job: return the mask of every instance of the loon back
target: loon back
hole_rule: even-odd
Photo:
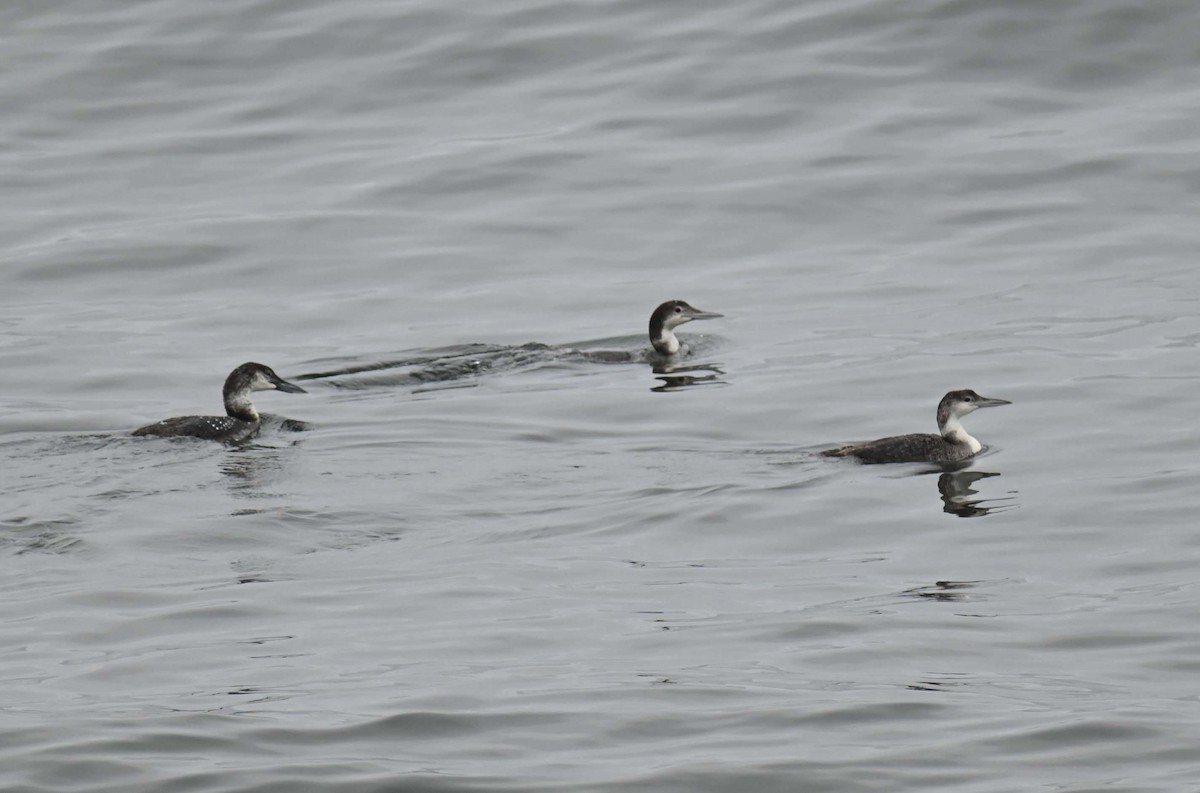
[[[133,430],[133,436],[182,437],[192,437],[210,440],[221,440],[235,443],[250,439],[258,433],[261,425],[261,419],[246,420],[228,416],[201,416],[197,415],[171,418]]]
[[[974,455],[977,450],[967,443],[949,439],[929,432],[888,437],[876,440],[822,451],[821,455],[827,457],[854,457],[867,464],[923,462],[948,463],[961,461]]]

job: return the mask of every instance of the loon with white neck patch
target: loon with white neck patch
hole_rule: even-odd
[[[133,436],[192,437],[236,443],[251,439],[260,429],[261,419],[250,398],[251,392],[265,390],[278,390],[290,393],[307,393],[304,389],[282,379],[270,367],[249,361],[239,366],[231,372],[224,383],[223,396],[226,416],[187,416],[170,418],[133,430]]]
[[[940,434],[910,434],[890,437],[823,451],[820,455],[828,457],[854,457],[865,463],[906,463],[910,462],[953,463],[968,459],[982,450],[982,444],[963,429],[960,419],[980,408],[1012,404],[1007,400],[983,397],[971,389],[949,391],[940,401],[937,411],[937,420]]]
[[[649,336],[655,351],[664,355],[677,355],[683,346],[673,332],[674,328],[691,321],[724,317],[719,313],[702,311],[681,300],[670,300],[657,307],[651,316],[649,323]]]

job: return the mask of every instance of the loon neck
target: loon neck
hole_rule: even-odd
[[[671,329],[664,326],[656,330],[657,334],[653,335],[651,339],[654,349],[661,354],[670,355],[675,355],[681,350],[681,344]]]
[[[972,454],[977,453],[982,449],[982,444],[965,430],[957,416],[947,415],[944,420],[939,422],[942,437],[949,442],[958,445],[964,445],[971,449]]]
[[[261,418],[251,402],[249,392],[239,391],[232,393],[226,394],[224,399],[226,414],[233,418],[250,422],[258,422]]]

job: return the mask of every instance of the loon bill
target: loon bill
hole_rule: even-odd
[[[1008,400],[984,397],[969,389],[949,391],[940,401],[937,410],[938,434],[911,434],[894,436],[822,451],[820,455],[828,457],[854,457],[865,463],[900,463],[911,462],[954,463],[970,458],[982,450],[982,444],[964,430],[960,419],[980,408],[1012,404]]]
[[[133,436],[192,437],[236,443],[249,439],[256,435],[261,425],[261,419],[250,398],[252,391],[278,390],[290,393],[306,393],[304,389],[282,379],[269,367],[260,363],[248,362],[237,367],[226,378],[223,388],[223,398],[226,416],[186,416],[170,418],[133,430]]]

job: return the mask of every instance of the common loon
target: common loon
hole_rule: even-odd
[[[265,390],[278,390],[291,393],[306,393],[304,389],[282,379],[270,367],[249,361],[239,366],[230,373],[223,386],[223,399],[227,416],[187,416],[170,418],[133,430],[133,436],[151,436],[172,437],[187,436],[236,443],[252,438],[260,429],[261,419],[250,399],[251,392]]]
[[[982,397],[971,389],[949,391],[940,401],[937,411],[937,420],[940,434],[910,434],[890,437],[823,451],[820,455],[828,457],[855,457],[865,463],[899,463],[914,462],[953,463],[970,458],[982,449],[982,444],[966,432],[960,421],[962,417],[980,408],[1011,404],[1008,400]]]
[[[681,343],[673,333],[673,329],[692,320],[719,318],[724,315],[718,313],[702,311],[681,300],[670,300],[657,307],[651,316],[649,323],[649,336],[655,351],[664,355],[677,355],[681,348]]]

